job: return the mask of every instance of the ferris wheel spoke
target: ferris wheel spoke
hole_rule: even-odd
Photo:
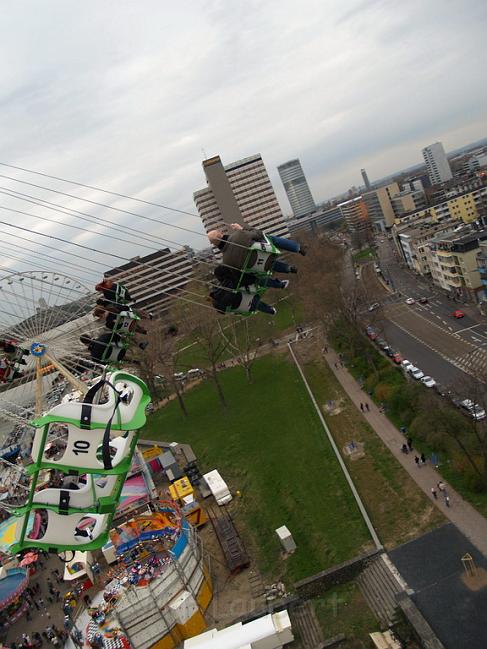
[[[50,354],[46,352],[45,356],[56,369],[66,378],[69,383],[83,394],[85,394],[88,390],[88,386],[80,380],[68,369],[61,362],[56,359]]]
[[[40,416],[42,412],[42,373],[41,358],[36,356],[36,374],[35,397],[35,413],[36,417]]]

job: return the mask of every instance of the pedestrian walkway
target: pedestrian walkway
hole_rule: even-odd
[[[432,496],[431,487],[436,488],[438,482],[443,480],[440,474],[429,464],[417,466],[414,460],[415,453],[404,454],[400,449],[406,440],[404,436],[389,420],[370,399],[369,395],[364,392],[346,368],[342,366],[338,355],[328,347],[328,352],[324,356],[330,368],[356,407],[360,409],[360,403],[367,403],[370,410],[363,413],[364,418],[418,485],[442,512],[477,548],[487,558],[487,519],[466,501],[450,486],[446,485],[447,491],[450,501],[450,508],[446,504],[443,495],[438,491],[438,497],[436,501]]]

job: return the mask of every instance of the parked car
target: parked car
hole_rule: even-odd
[[[368,311],[371,312],[379,308],[380,308],[380,303],[376,302],[377,303],[374,303],[368,307]]]
[[[186,378],[186,374],[183,372],[179,372],[173,374],[174,379],[178,381],[184,381]]]
[[[436,382],[432,377],[428,376],[423,376],[420,380],[426,387],[431,388],[435,386],[436,384]]]
[[[393,358],[396,352],[390,347],[386,347],[384,350],[388,357]]]
[[[457,319],[463,318],[465,316],[464,312],[459,309],[457,309],[452,313],[452,317],[456,318]]]
[[[446,387],[439,383],[435,383],[434,387],[437,392],[440,396],[445,397],[449,396],[451,394],[449,390]]]
[[[379,341],[379,346],[380,346],[382,350],[384,350],[388,347],[388,343],[385,340],[381,339],[380,343]]]
[[[413,366],[409,368],[410,375],[411,374],[412,375],[414,379],[418,380],[424,377],[424,373],[418,368],[414,366]]]
[[[406,299],[405,303],[409,305],[411,305],[415,304],[415,299],[410,297]]]
[[[477,420],[481,420],[486,418],[486,414],[484,409],[479,405],[470,400],[471,399],[466,399],[461,402],[461,407],[469,413],[473,419]]]
[[[203,370],[199,368],[192,368],[194,369],[190,369],[187,373],[187,378],[189,379],[193,379],[201,376],[204,374],[204,370]]]
[[[393,356],[392,359],[394,363],[398,365],[402,364],[403,359],[400,353],[396,352]]]
[[[409,368],[413,366],[413,364],[409,361],[405,359],[405,360],[402,361],[401,365],[405,371],[409,371]]]
[[[376,338],[376,340],[375,341],[378,346],[382,348],[382,347],[387,345],[386,341],[384,339],[380,338]]]
[[[428,299],[426,297],[422,297],[419,299],[419,303],[422,304],[426,304],[428,303]]]

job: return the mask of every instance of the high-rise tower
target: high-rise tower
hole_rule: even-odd
[[[371,189],[371,185],[369,180],[368,177],[367,173],[365,169],[361,169],[361,173],[364,183],[366,190],[370,190]]]
[[[278,166],[278,171],[292,209],[295,217],[303,216],[316,210],[316,206],[299,160],[295,159]]]
[[[226,225],[235,222],[260,229],[269,234],[280,236],[288,236],[288,229],[261,156],[258,154],[223,166],[219,155],[203,161],[203,167],[209,187],[194,192],[193,197],[199,214],[207,231],[222,228],[226,229]]]
[[[453,176],[451,170],[445,151],[441,142],[437,142],[424,148],[422,152],[427,169],[428,175],[433,186],[452,179]]]

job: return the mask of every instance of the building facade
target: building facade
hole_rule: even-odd
[[[425,147],[422,151],[423,157],[425,162],[429,178],[432,185],[436,185],[451,180],[453,176],[445,151],[441,142],[437,142]]]
[[[349,232],[351,236],[351,244],[353,249],[360,249],[370,244],[372,236],[372,231],[371,224],[366,203],[362,195],[339,204],[338,206],[345,221]]]
[[[326,210],[320,209],[308,216],[288,220],[287,223],[291,238],[295,233],[302,232],[311,232],[317,235],[320,230],[339,225],[343,220],[343,216],[340,208],[337,206]]]
[[[269,234],[286,237],[289,232],[260,153],[252,156],[224,166],[219,156],[203,161],[203,167],[208,184],[206,188],[194,192],[193,196],[197,210],[207,232],[214,229],[227,230],[230,223],[235,222],[260,229]]]
[[[427,248],[431,239],[441,233],[445,234],[452,231],[458,226],[458,222],[450,220],[446,222],[435,222],[430,219],[414,225],[405,224],[398,226],[394,226],[392,230],[394,242],[399,253],[409,267],[415,272],[422,275],[427,275],[431,273],[428,258],[428,252]]]
[[[193,272],[192,263],[185,250],[172,252],[168,247],[143,257],[135,257],[130,262],[107,272],[105,276],[122,283],[128,288],[132,297],[140,308],[156,314],[163,312],[171,306],[175,296],[190,282]]]
[[[303,171],[300,161],[296,158],[277,167],[278,171],[295,218],[299,218],[308,214],[316,210],[316,206]]]
[[[442,234],[431,239],[427,247],[428,262],[431,270],[431,277],[434,283],[446,291],[454,298],[477,302],[482,292],[482,284],[478,264],[478,256],[481,242],[487,240],[487,229],[476,229],[467,226],[459,230],[446,234]]]

